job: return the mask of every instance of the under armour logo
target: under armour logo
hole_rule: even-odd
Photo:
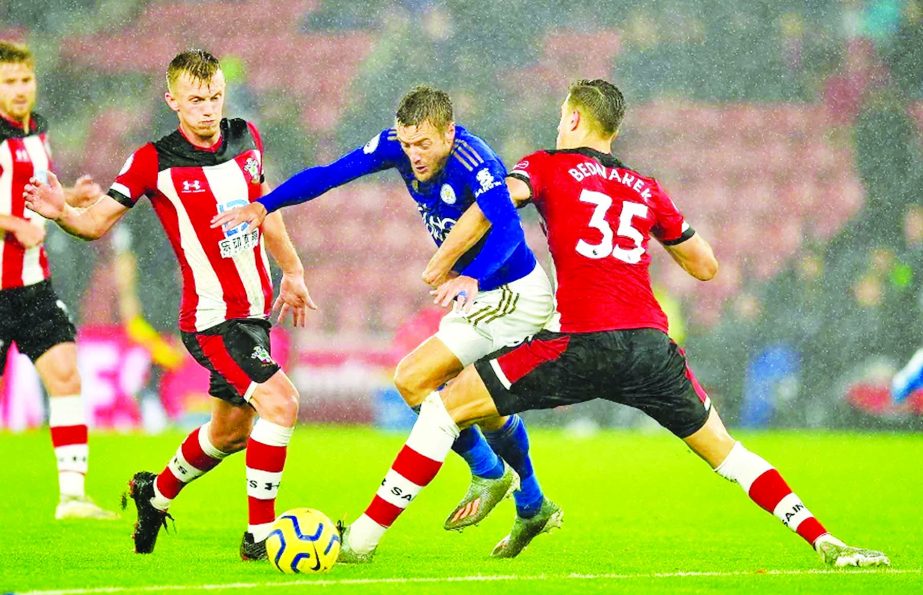
[[[204,192],[202,185],[200,180],[183,180],[183,192],[189,193],[200,192]]]
[[[15,157],[16,161],[21,162],[26,162],[30,161],[29,152],[25,149],[19,148],[21,149],[16,149],[15,153]]]

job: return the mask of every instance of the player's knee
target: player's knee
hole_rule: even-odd
[[[49,376],[46,381],[49,386],[46,387],[49,393],[55,396],[66,395],[76,395],[80,394],[81,388],[80,376],[75,365],[73,366],[63,366],[56,369]]]
[[[284,389],[274,390],[267,395],[261,416],[274,423],[288,427],[293,426],[297,422],[299,409],[299,399],[297,391],[292,387],[287,387]]]

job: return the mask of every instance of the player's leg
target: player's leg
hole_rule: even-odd
[[[816,550],[826,564],[839,567],[846,566],[878,566],[891,564],[888,557],[881,552],[848,546],[830,534],[805,506],[774,467],[764,459],[748,450],[730,436],[716,411],[712,409],[704,426],[684,440],[689,447],[706,461],[719,475],[738,484],[758,506],[777,517],[787,527],[799,535]]]
[[[176,452],[165,467],[154,479],[152,505],[165,513],[184,487],[213,469],[226,457],[245,448],[247,439],[256,414],[251,407],[243,403],[233,403],[216,398],[212,400],[212,412],[210,420],[190,433],[179,446]]]
[[[349,563],[366,562],[370,560],[382,536],[420,491],[436,476],[461,427],[507,413],[534,408],[550,407],[576,401],[560,395],[562,386],[580,392],[580,384],[566,374],[566,362],[557,360],[564,351],[542,339],[541,335],[495,360],[481,360],[465,369],[439,393],[428,396],[423,402],[418,419],[409,437],[364,513],[344,532],[340,560]],[[544,511],[530,519],[517,518],[512,532],[497,547],[502,551],[515,556],[538,534],[560,525],[562,513],[557,506],[545,499]],[[503,373],[503,358],[516,372]]]
[[[339,561],[346,563],[362,563],[370,561],[382,536],[415,497],[437,474],[459,434],[459,427],[449,414],[439,394],[433,393],[425,399],[421,405],[418,418],[408,438],[364,513],[343,532]],[[463,395],[452,400],[469,404],[466,408],[459,407],[459,415],[471,421],[497,414],[490,397],[480,380],[472,366],[462,372],[443,392]]]
[[[473,330],[466,322],[450,323],[451,329],[449,335],[445,336],[446,322],[442,326],[445,339],[453,345],[451,350],[441,336],[430,337],[401,360],[396,369],[394,379],[395,385],[407,403],[417,411],[425,398],[436,393],[438,389],[457,376],[464,366],[456,353],[461,352],[463,357],[473,357],[483,350],[485,355],[491,342]],[[459,529],[480,522],[505,497],[514,490],[518,483],[514,473],[493,450],[480,430],[475,425],[461,431],[452,448],[458,454],[468,463],[472,477],[469,489],[445,522],[445,529]]]
[[[757,505],[774,515],[814,547],[828,563],[838,565],[869,565],[888,564],[887,558],[878,552],[849,548],[831,536],[791,489],[774,467],[731,437],[688,364],[684,352],[663,334],[652,330],[624,331],[619,339],[627,346],[628,361],[613,363],[627,369],[613,399],[639,408],[680,438],[721,476],[737,483]],[[833,547],[839,552],[830,555],[824,552]]]
[[[212,401],[212,412],[210,420],[190,433],[179,446],[176,452],[159,474],[143,470],[135,473],[129,483],[129,489],[122,499],[122,507],[126,508],[128,496],[134,500],[137,512],[137,519],[132,535],[136,553],[152,553],[161,528],[166,527],[166,518],[172,518],[168,511],[173,501],[187,484],[199,478],[215,467],[226,457],[244,447],[256,413],[223,377],[212,370],[210,381],[209,394],[215,397]],[[198,361],[200,353],[193,350],[193,354]]]
[[[506,350],[541,331],[554,311],[552,289],[543,268],[537,265],[529,274],[507,285],[494,290],[479,293],[470,313],[452,312],[445,316],[436,335],[456,356],[461,364],[467,365],[502,349]],[[545,499],[531,461],[528,436],[523,420],[516,414],[482,419],[478,423],[490,447],[516,474],[515,481],[507,489],[512,491],[518,518],[531,518],[538,514]],[[477,523],[489,514],[496,503],[492,498],[502,497],[497,489],[493,494],[480,489],[481,481],[474,475],[467,494],[450,514],[445,523],[446,530],[459,529]],[[454,448],[465,441],[467,433],[476,431],[474,427],[463,431]]]
[[[48,281],[21,289],[23,316],[14,337],[20,350],[32,360],[48,395],[50,432],[58,467],[60,498],[55,514],[58,519],[76,518],[115,519],[118,515],[102,509],[88,498],[85,491],[85,477],[88,470],[88,433],[77,363],[77,350],[74,342],[76,331],[62,302],[58,298]]]
[[[460,373],[465,366],[440,337],[436,336],[426,340],[400,361],[395,371],[394,382],[397,389],[407,404],[413,408],[418,409],[425,398],[432,394]],[[503,465],[499,458],[490,448],[477,428],[473,427],[463,432],[453,449],[466,460],[474,476],[492,479],[499,478],[503,473]],[[476,341],[483,342],[483,338],[479,337],[467,337],[463,340],[469,344]]]
[[[246,471],[248,503],[248,529],[244,535],[240,550],[241,558],[247,560],[266,558],[265,541],[270,532],[271,525],[276,516],[275,503],[280,485],[289,443],[298,418],[299,398],[297,390],[281,368],[271,377],[257,386],[249,402],[256,410],[259,417],[254,425],[247,442]]]
[[[502,349],[509,350],[509,346],[519,344],[524,338],[533,336],[542,330],[554,312],[553,292],[547,276],[542,268],[537,265],[529,274],[499,289],[499,298],[495,313],[486,316],[471,315],[470,319],[480,331],[491,337],[493,344],[490,351],[479,355],[478,359]],[[530,519],[539,515],[546,500],[533,467],[529,451],[530,447],[528,435],[524,421],[515,413],[511,415],[482,420],[480,425],[491,448],[515,470],[519,478],[519,487],[513,494],[518,519]]]

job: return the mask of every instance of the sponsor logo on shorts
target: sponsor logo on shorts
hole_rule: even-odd
[[[268,351],[263,347],[258,345],[254,347],[253,354],[252,352],[251,358],[256,360],[264,364],[272,364],[273,361]]]

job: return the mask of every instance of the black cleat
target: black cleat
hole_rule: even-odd
[[[147,554],[153,551],[161,527],[166,528],[166,518],[173,519],[171,515],[154,507],[151,500],[154,495],[154,482],[157,476],[150,472],[143,471],[135,474],[129,483],[129,491],[122,496],[122,509],[126,509],[128,496],[135,501],[137,512],[137,518],[132,536],[136,553]]]
[[[244,532],[240,548],[240,557],[242,561],[260,560],[264,560],[268,559],[265,540],[257,542],[254,541],[253,535],[249,532]]]

